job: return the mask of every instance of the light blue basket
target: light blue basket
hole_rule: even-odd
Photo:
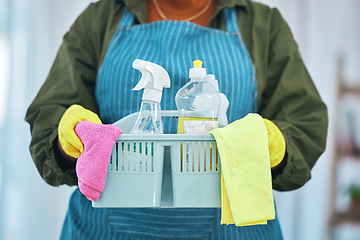
[[[93,201],[93,207],[221,207],[220,190],[220,160],[214,138],[209,134],[196,135],[190,134],[171,134],[153,135],[129,134],[137,118],[138,113],[134,113],[114,123],[125,133],[120,135],[114,145],[108,169],[105,187],[98,201]],[[162,111],[162,117],[177,117],[177,111]]]

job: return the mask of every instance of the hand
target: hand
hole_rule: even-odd
[[[78,137],[75,132],[75,128],[78,123],[85,120],[91,122],[100,124],[102,123],[98,115],[89,110],[86,109],[79,105],[75,105],[77,104],[71,106],[66,110],[61,119],[59,123],[58,130],[58,138],[62,148],[66,154],[77,159],[83,151],[83,145]]]
[[[283,135],[279,128],[271,121],[267,119],[264,118],[264,122],[268,132],[268,141],[270,157],[270,162],[271,168],[273,168],[279,165],[283,159],[285,154],[286,148],[286,143]]]

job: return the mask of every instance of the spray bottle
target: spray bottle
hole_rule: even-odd
[[[206,73],[206,69],[202,67],[202,61],[196,59],[193,63],[194,67],[190,69],[189,74],[190,81],[181,88],[176,94],[175,99],[179,114],[178,123],[178,134],[204,134],[208,133],[213,129],[218,127],[218,114],[220,99],[219,92],[212,85],[205,81]]]
[[[166,70],[162,67],[154,63],[138,59],[135,59],[132,64],[132,67],[138,70],[143,74],[139,82],[132,90],[139,90],[144,89],[141,106],[138,118],[130,134],[163,134],[163,128],[161,114],[161,109],[160,105],[162,94],[163,87],[170,88],[170,78]]]

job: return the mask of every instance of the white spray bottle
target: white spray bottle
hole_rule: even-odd
[[[132,66],[133,68],[138,70],[143,74],[139,82],[132,90],[139,90],[144,89],[141,106],[138,118],[130,134],[163,134],[163,128],[161,116],[161,109],[160,105],[162,94],[163,87],[170,88],[170,78],[166,70],[162,67],[154,63],[138,59],[134,59]]]

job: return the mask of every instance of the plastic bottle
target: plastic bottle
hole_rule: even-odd
[[[229,107],[229,102],[225,94],[219,92],[219,87],[218,82],[216,79],[214,74],[207,74],[205,80],[210,84],[218,91],[220,95],[220,101],[218,117],[218,121],[219,127],[223,127],[227,125],[228,125],[227,113],[228,105]]]
[[[140,110],[139,115],[130,134],[163,134],[163,128],[161,114],[161,109],[160,105],[162,94],[163,87],[170,88],[170,78],[166,70],[162,67],[154,63],[138,59],[135,59],[132,64],[132,67],[138,70],[143,74],[139,82],[132,90],[139,90],[144,89],[141,106]]]
[[[205,81],[206,73],[206,69],[202,67],[202,61],[196,59],[193,63],[194,67],[190,69],[189,74],[190,81],[181,88],[176,94],[175,99],[179,114],[178,123],[178,134],[204,134],[208,133],[213,129],[218,127],[218,114],[220,99],[219,93],[212,85]]]

